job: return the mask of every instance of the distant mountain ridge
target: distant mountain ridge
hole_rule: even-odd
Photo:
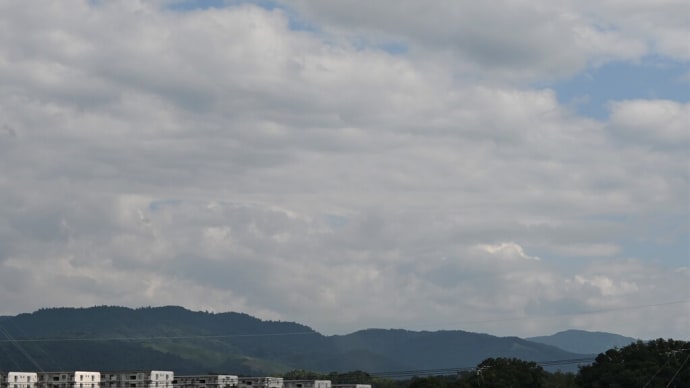
[[[175,306],[132,309],[123,307],[100,306],[89,308],[51,308],[0,320],[0,370],[100,370],[163,369],[188,374],[195,373],[224,372],[242,375],[275,374],[295,369],[303,369],[323,372],[361,370],[372,372],[466,367],[475,366],[487,357],[513,357],[535,361],[564,360],[584,357],[580,354],[515,337],[499,337],[462,331],[421,331],[370,329],[339,336],[324,336],[307,326],[294,322],[264,321],[243,313],[218,313],[196,312]]]
[[[414,366],[415,369],[452,368],[462,366],[473,366],[485,359],[491,357],[511,357],[534,361],[560,360],[583,357],[583,355],[570,352],[548,345],[531,342],[517,337],[498,337],[486,334],[481,334],[462,331],[420,331],[373,329],[369,329],[342,336],[333,336],[332,338],[337,347],[342,350],[363,349],[373,352],[377,352],[406,365]]]
[[[555,346],[564,350],[576,353],[585,353],[598,354],[615,347],[621,348],[637,341],[637,339],[616,334],[603,332],[592,332],[581,330],[572,330],[562,331],[549,336],[542,336],[526,338],[526,340],[545,344]]]

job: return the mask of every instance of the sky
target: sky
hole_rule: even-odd
[[[44,307],[114,305],[133,307],[171,305],[213,312],[240,311],[265,319],[301,322],[324,334],[342,334],[366,328],[403,328],[413,330],[464,330],[504,336],[535,336],[570,329],[613,332],[634,337],[690,339],[690,3],[686,0],[546,0],[316,1],[53,0],[0,2],[0,315],[15,315]]]

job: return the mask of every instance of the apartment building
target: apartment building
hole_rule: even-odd
[[[332,385],[330,380],[284,380],[284,388],[331,388]]]
[[[0,371],[0,387],[5,388],[36,388],[38,381],[38,377],[37,373],[31,372],[15,372],[1,373]]]
[[[38,372],[38,384],[40,388],[100,388],[101,376],[100,372],[90,371],[65,371],[61,372]]]
[[[277,377],[239,377],[238,388],[284,388],[284,383],[283,378]]]
[[[369,384],[333,384],[331,388],[371,388],[371,385]]]
[[[102,388],[173,388],[174,373],[171,371],[150,370],[152,371],[131,371],[109,372],[103,372]]]
[[[176,376],[172,383],[175,388],[237,388],[239,383],[238,375],[191,375],[189,376]]]

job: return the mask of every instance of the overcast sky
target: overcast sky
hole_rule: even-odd
[[[180,305],[193,310],[240,311],[265,319],[298,321],[328,335],[372,327],[421,330],[458,329],[502,335],[536,336],[570,328],[614,332],[641,338],[690,338],[690,3],[686,0],[551,0],[507,1],[414,0],[106,1],[7,1],[0,1],[0,315],[14,315],[43,307],[108,305],[139,306]]]

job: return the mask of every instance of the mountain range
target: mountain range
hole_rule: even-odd
[[[190,311],[176,306],[134,309],[110,306],[100,306],[89,308],[52,308],[0,319],[0,370],[172,370],[179,374],[222,372],[242,375],[279,374],[296,368],[321,372],[361,370],[373,373],[382,372],[472,367],[489,357],[512,357],[534,361],[570,360],[586,357],[607,349],[602,346],[617,346],[630,339],[612,334],[569,331],[546,337],[523,339],[516,337],[500,337],[463,331],[423,331],[368,329],[345,335],[325,336],[306,326],[295,322],[264,321],[243,313],[214,313]],[[592,342],[602,344],[599,348],[584,345]]]

